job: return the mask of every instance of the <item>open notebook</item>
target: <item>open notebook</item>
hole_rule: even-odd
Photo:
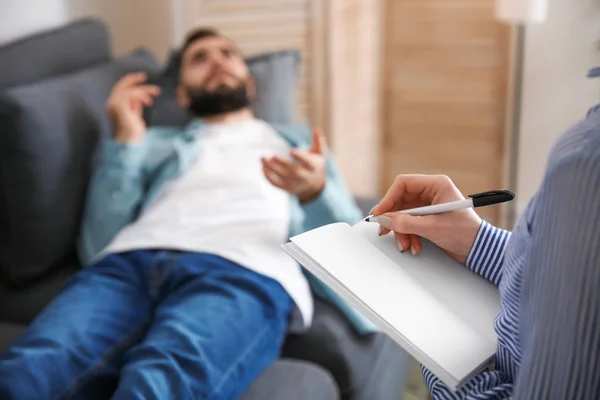
[[[488,366],[496,350],[497,339],[492,322],[500,310],[499,293],[495,286],[466,267],[454,261],[432,243],[422,240],[423,250],[419,256],[399,252],[393,235],[378,236],[378,224],[364,221],[352,226],[342,223],[327,225],[291,238],[290,242],[283,246],[285,251],[362,313],[453,390]]]

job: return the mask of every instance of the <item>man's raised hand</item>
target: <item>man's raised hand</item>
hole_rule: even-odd
[[[154,97],[160,93],[160,88],[154,85],[144,84],[148,76],[144,73],[131,73],[126,75],[117,82],[113,88],[106,104],[106,108],[115,128],[115,139],[122,142],[130,143],[139,141],[143,136],[146,130],[146,125],[143,118],[143,107],[152,105]]]
[[[267,179],[271,184],[297,196],[301,203],[307,203],[316,198],[320,194],[324,187],[326,182],[326,174],[325,170],[327,149],[326,140],[320,129],[313,129],[313,142],[310,150],[303,150],[296,148],[292,149],[290,154],[293,160],[293,162],[277,155],[269,158],[262,158],[263,171]]]

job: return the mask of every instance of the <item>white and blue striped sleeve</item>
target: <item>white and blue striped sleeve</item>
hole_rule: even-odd
[[[523,294],[520,313],[521,317],[520,336],[522,340],[523,358],[514,390],[514,399],[600,399],[600,150],[589,145],[586,152],[569,155],[549,169],[542,184],[531,236],[531,247],[528,267],[523,278]]]
[[[509,382],[504,374],[499,371],[486,371],[477,375],[471,380],[463,385],[454,392],[445,385],[433,374],[425,367],[421,366],[421,370],[426,384],[434,400],[462,400],[466,399],[473,400],[501,400],[510,399],[513,387],[513,384]]]
[[[505,249],[510,236],[510,232],[505,230],[500,229],[484,221],[479,230],[471,250],[467,259],[466,264],[471,270],[498,285],[501,281]]]

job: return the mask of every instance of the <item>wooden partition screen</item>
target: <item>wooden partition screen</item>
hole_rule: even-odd
[[[503,184],[504,162],[505,124],[510,34],[509,27],[494,20],[494,0],[388,0],[386,13],[385,76],[383,86],[385,107],[382,169],[382,190],[400,173],[448,174],[465,194],[500,188]],[[499,222],[499,207],[489,207],[479,211],[481,216],[492,222]]]

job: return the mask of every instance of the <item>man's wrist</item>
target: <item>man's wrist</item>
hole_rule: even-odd
[[[113,136],[114,140],[118,142],[127,144],[140,142],[144,135],[146,129],[142,126],[138,126],[127,124],[123,122],[122,118],[113,115],[111,116],[114,135]]]
[[[103,151],[103,160],[109,165],[117,166],[119,168],[127,167],[129,169],[136,169],[142,165],[145,151],[142,145],[137,143],[128,143],[120,142],[113,138],[104,142]]]
[[[127,132],[121,131],[117,131],[117,132],[114,136],[115,141],[120,142],[118,143],[131,144],[138,143],[144,135],[140,134],[134,134]]]
[[[322,182],[324,183],[317,188],[319,189],[312,189],[305,192],[297,195],[300,204],[306,204],[311,202],[318,198],[323,191],[325,186],[325,182]]]

